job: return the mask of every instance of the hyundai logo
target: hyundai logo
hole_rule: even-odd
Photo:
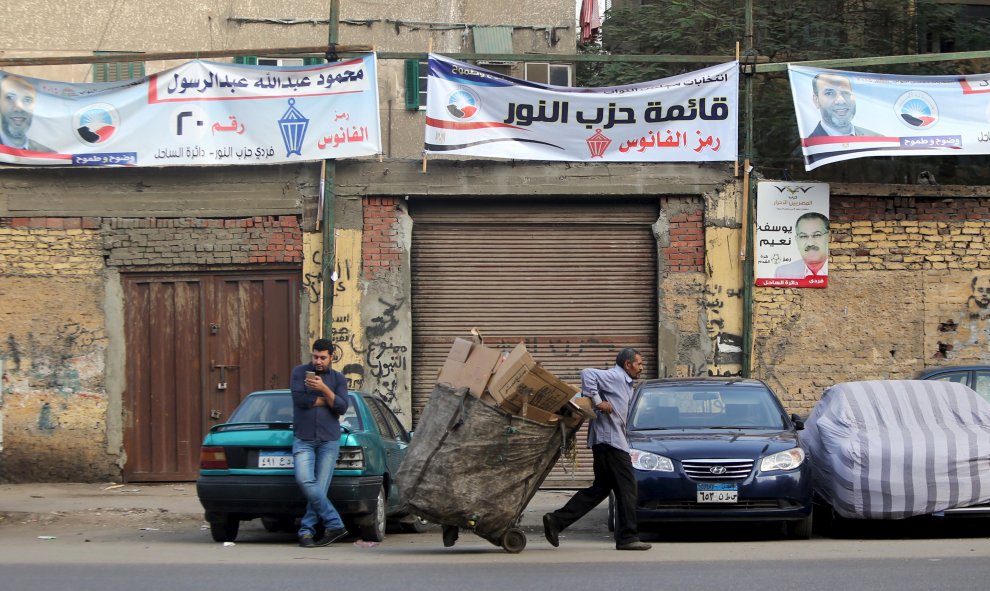
[[[723,466],[718,465],[720,466],[712,466],[709,470],[712,474],[717,475],[721,475],[725,473],[727,469]]]

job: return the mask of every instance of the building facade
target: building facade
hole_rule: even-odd
[[[414,427],[452,339],[478,329],[490,346],[527,345],[537,359],[561,378],[576,382],[581,367],[610,365],[618,347],[635,345],[646,357],[646,377],[743,373],[742,183],[730,165],[580,164],[434,158],[424,164],[420,58],[381,59],[379,72],[383,157],[335,161],[331,167],[334,254],[329,265],[323,265],[323,229],[317,226],[322,162],[285,165],[122,169],[82,169],[0,166],[0,363],[0,481],[90,480],[181,481],[195,478],[201,437],[253,389],[287,387],[289,369],[307,358],[310,341],[322,334],[324,308],[330,309],[335,363],[354,389],[379,392],[407,425]],[[988,359],[985,285],[990,274],[986,233],[988,197],[974,188],[833,186],[833,282],[827,290],[753,289],[752,374],[770,381],[792,412],[806,412],[829,380],[908,376],[927,365]],[[0,9],[0,57],[53,57],[115,51],[259,50],[258,60],[292,60],[269,49],[325,45],[330,2],[176,2],[159,18],[149,19],[143,2],[70,13],[9,5]],[[524,18],[511,7],[471,0],[404,7],[342,2],[338,41],[394,52],[571,54],[576,42],[573,1],[547,0],[528,7]],[[0,67],[38,78],[79,82],[141,73],[90,65]],[[480,64],[518,77],[557,82],[574,79],[569,64],[536,60]],[[574,474],[554,473],[549,484],[568,488],[589,477],[590,463],[581,455]],[[157,72],[178,62],[157,60],[143,63],[143,73]],[[332,273],[333,293],[323,293],[325,274]]]

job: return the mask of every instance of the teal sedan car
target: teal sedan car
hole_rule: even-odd
[[[235,541],[241,522],[259,518],[268,531],[294,531],[296,521],[305,511],[306,502],[294,478],[292,448],[292,399],[289,389],[253,392],[239,404],[226,423],[215,425],[205,437],[201,449],[200,471],[196,491],[215,542]],[[409,531],[421,531],[426,523],[404,511],[394,477],[410,443],[410,435],[384,401],[377,395],[351,392],[348,411],[341,419],[341,448],[328,496],[344,520],[350,532],[368,541],[383,541],[388,521],[393,521]]]

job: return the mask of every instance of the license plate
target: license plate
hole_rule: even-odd
[[[294,464],[293,455],[289,452],[267,452],[263,451],[259,452],[258,465],[261,468],[293,468]]]
[[[736,503],[738,500],[738,489],[736,484],[714,483],[699,483],[697,486],[697,503]]]

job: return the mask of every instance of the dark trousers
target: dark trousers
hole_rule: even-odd
[[[553,518],[560,530],[564,530],[596,507],[614,491],[615,501],[615,526],[614,535],[617,544],[623,544],[639,540],[635,511],[637,496],[637,485],[629,453],[605,444],[599,444],[592,447],[593,457],[594,483],[589,487],[578,491],[563,507],[552,513]]]

